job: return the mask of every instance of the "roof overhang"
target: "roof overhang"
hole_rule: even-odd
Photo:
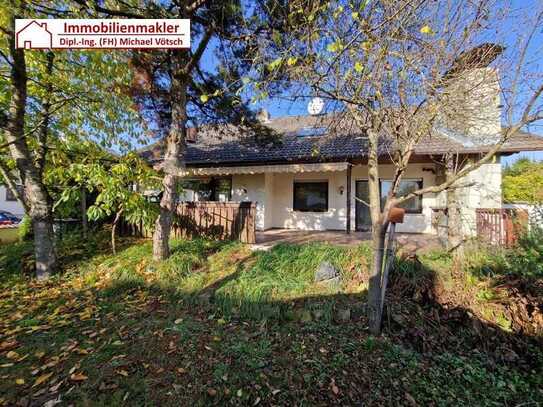
[[[183,177],[200,176],[218,176],[225,175],[248,174],[279,173],[293,173],[316,172],[326,172],[343,171],[347,169],[350,164],[346,162],[337,162],[335,163],[319,163],[297,164],[271,165],[244,166],[196,168],[188,168],[179,175]]]

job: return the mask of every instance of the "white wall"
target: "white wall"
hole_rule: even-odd
[[[257,209],[256,225],[258,230],[263,230],[271,228],[281,228],[305,230],[346,230],[346,170],[336,172],[286,173],[247,175],[234,175],[232,183],[233,187],[232,201],[255,201]],[[293,210],[293,183],[298,180],[309,181],[328,181],[329,208],[327,212],[301,212]],[[397,230],[401,232],[416,233],[434,233],[431,223],[432,208],[436,206],[435,194],[428,194],[423,197],[423,212],[419,214],[407,214],[404,224],[398,226]],[[407,170],[405,179],[423,179],[423,186],[435,184],[434,164],[414,164]],[[354,166],[352,172],[351,229],[355,230],[355,181],[367,179],[367,168],[363,166]],[[380,166],[382,180],[392,177],[394,168],[390,165]],[[340,187],[343,187],[343,194],[340,194]]]
[[[476,236],[476,208],[502,208],[502,191],[501,187],[502,179],[502,168],[498,159],[497,162],[482,165],[482,166],[466,175],[460,182],[473,185],[459,190],[460,200],[462,204],[461,212],[464,234],[467,236]]]
[[[8,211],[16,215],[20,215],[21,216],[25,214],[24,209],[20,203],[17,200],[13,201],[7,201],[6,198],[6,187],[2,185],[1,187],[0,185],[0,209],[3,210]]]
[[[288,173],[274,174],[272,209],[273,207],[272,223],[273,227],[304,230],[344,230],[346,226],[346,171],[336,172]],[[328,212],[302,212],[293,210],[293,186],[294,182],[299,180],[306,181],[328,181]],[[344,191],[342,196],[339,191],[340,186],[343,186]]]
[[[232,201],[254,201],[256,205],[256,230],[265,230],[271,228],[280,228],[306,230],[346,230],[346,171],[330,172],[286,173],[243,175],[232,175]],[[469,174],[463,182],[476,184],[460,190],[466,233],[471,234],[475,233],[475,209],[480,207],[485,208],[501,208],[501,166],[498,162],[484,165],[477,170]],[[293,185],[296,180],[311,181],[328,181],[329,208],[327,212],[301,212],[293,210]],[[445,194],[425,194],[422,199],[422,214],[406,214],[404,223],[397,226],[397,231],[405,233],[436,233],[432,220],[433,208],[444,208]],[[410,164],[403,179],[423,179],[423,187],[436,185],[435,164]],[[353,166],[352,171],[351,229],[355,230],[355,184],[357,180],[367,180],[367,166]],[[380,178],[384,180],[393,178],[394,165],[380,165]],[[340,194],[340,187],[343,187],[343,194]]]
[[[256,230],[264,230],[265,226],[265,215],[267,211],[265,211],[266,199],[266,189],[265,174],[257,174],[253,175],[232,175],[232,201],[238,202],[247,201],[256,202]]]

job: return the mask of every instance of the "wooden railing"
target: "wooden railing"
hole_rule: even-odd
[[[173,232],[176,237],[206,237],[219,240],[239,240],[245,243],[255,243],[256,239],[255,232],[256,208],[255,203],[249,202],[184,202],[177,206],[177,215],[174,224],[174,230]]]
[[[256,205],[252,202],[183,202],[178,205],[176,215],[173,222],[172,235],[179,238],[186,238],[203,237],[220,240],[238,240],[245,243],[255,243],[256,239],[255,229],[256,219]],[[138,225],[128,224],[124,222],[120,225],[119,234],[147,238],[152,236],[152,231]]]
[[[483,241],[490,244],[510,247],[516,243],[520,234],[528,227],[528,214],[526,210],[518,209],[484,209],[480,208],[476,210],[477,236]]]

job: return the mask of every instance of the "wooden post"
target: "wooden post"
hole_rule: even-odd
[[[381,282],[381,300],[380,305],[382,314],[384,306],[385,295],[388,282],[388,276],[394,260],[395,250],[395,231],[397,223],[403,223],[405,215],[405,209],[394,207],[390,209],[388,216],[389,224],[388,235],[388,239],[386,244],[384,266]]]
[[[347,183],[346,188],[346,217],[347,215],[346,224],[346,233],[350,235],[351,229],[351,186],[352,170],[352,166],[349,162],[347,169],[347,173],[346,180]]]

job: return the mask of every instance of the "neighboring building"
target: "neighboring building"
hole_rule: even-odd
[[[20,203],[6,186],[0,184],[0,210],[4,210],[12,213],[19,216],[23,216],[25,212],[23,207]]]

